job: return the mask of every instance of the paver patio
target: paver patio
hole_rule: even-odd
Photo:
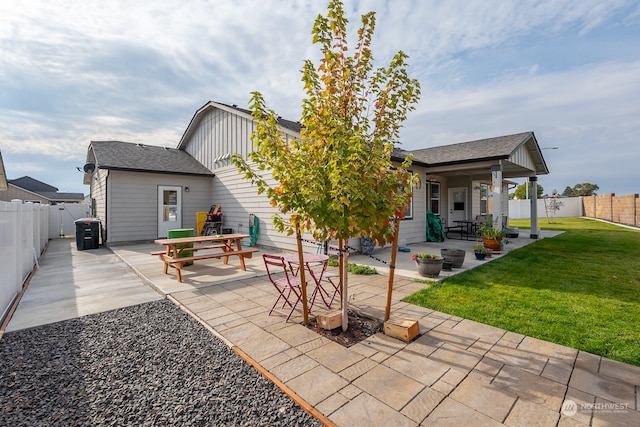
[[[420,336],[410,344],[379,333],[347,349],[300,325],[301,314],[297,313],[288,323],[279,315],[268,316],[268,311],[276,296],[265,276],[260,257],[253,257],[242,277],[231,271],[216,282],[207,282],[195,273],[185,272],[185,282],[178,287],[173,276],[164,276],[159,262],[148,255],[148,245],[114,248],[115,252],[140,274],[144,282],[165,294],[230,344],[246,354],[264,370],[336,425],[352,426],[483,425],[491,426],[544,425],[560,426],[601,425],[640,425],[640,367],[631,366],[450,315],[403,303],[402,298],[424,286],[396,273],[391,314],[420,321]],[[388,276],[349,276],[349,284],[353,307],[368,314],[383,316]]]

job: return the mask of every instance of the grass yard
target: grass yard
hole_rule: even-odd
[[[557,218],[550,224],[543,218],[538,221],[542,229],[566,231],[557,237],[544,239],[511,252],[499,259],[449,278],[443,282],[409,296],[405,301],[533,337],[567,346],[630,364],[640,366],[640,231],[628,229],[601,222],[579,218]],[[529,221],[512,221],[509,226],[530,228]],[[521,233],[519,238],[527,238],[529,232]]]

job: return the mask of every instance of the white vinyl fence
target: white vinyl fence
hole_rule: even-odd
[[[581,197],[559,197],[557,198],[543,198],[537,199],[537,213],[538,221],[546,218],[565,217],[579,217],[583,216],[583,205]],[[530,200],[509,200],[509,218],[514,219],[529,219],[531,216],[531,209]]]
[[[49,239],[59,238],[73,236],[75,235],[75,221],[81,218],[86,218],[90,216],[90,209],[88,204],[84,203],[61,203],[50,207],[49,214]]]
[[[3,261],[0,271],[0,319],[4,319],[14,300],[21,291],[24,283],[36,264],[48,241],[49,233],[49,212],[50,206],[33,203],[23,203],[19,201],[5,202],[0,200],[0,257]]]

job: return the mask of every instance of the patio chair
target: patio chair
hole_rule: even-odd
[[[327,291],[324,287],[320,292],[325,291],[323,296],[321,293],[323,301],[327,307],[330,307],[333,303],[337,295],[341,296],[340,281],[340,274],[338,271],[328,270],[327,271],[326,266],[321,277],[321,282],[327,282],[331,286],[331,290]],[[339,256],[339,252],[338,248],[333,246],[329,245],[327,249],[327,255],[332,256]],[[327,304],[327,300],[330,296],[330,300]],[[324,297],[325,294],[327,298]]]
[[[297,304],[301,301],[301,283],[298,277],[292,274],[282,256],[275,255],[263,254],[263,259],[269,279],[278,292],[278,296],[269,313],[270,316],[274,311],[281,314],[287,315],[286,320],[287,322],[296,308]],[[287,306],[291,309],[288,313],[280,311],[276,308],[282,299],[282,310]]]

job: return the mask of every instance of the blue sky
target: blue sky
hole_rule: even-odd
[[[175,147],[196,110],[210,100],[247,107],[251,91],[262,91],[270,107],[287,119],[298,120],[303,93],[300,75],[303,59],[318,59],[318,49],[311,44],[310,30],[316,15],[325,13],[327,1],[299,0],[83,1],[4,0],[0,5],[0,144],[8,179],[29,175],[65,191],[89,193],[76,167],[82,167],[90,140],[117,140]],[[456,0],[344,1],[353,32],[362,14],[374,9],[378,21],[372,49],[378,65],[383,67],[398,49],[409,54],[409,74],[421,82],[422,97],[415,111],[411,112],[402,132],[402,148],[409,150],[534,130],[541,147],[560,147],[543,151],[551,173],[538,178],[546,193],[584,182],[600,185],[599,193],[631,194],[640,192],[639,152],[640,126],[640,2],[623,0],[476,1]]]

